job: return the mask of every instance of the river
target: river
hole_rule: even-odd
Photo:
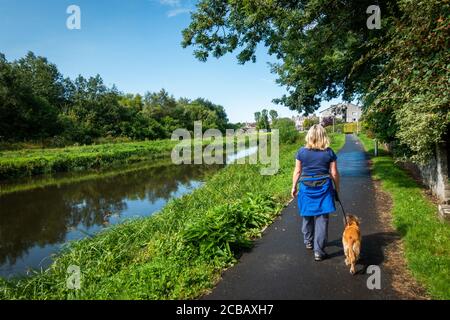
[[[170,199],[177,198],[189,193],[202,185],[206,178],[221,169],[224,165],[173,165],[169,158],[157,162],[141,163],[99,172],[68,173],[30,178],[24,181],[0,182],[2,190],[17,190],[13,192],[0,195],[0,276],[6,278],[27,274],[34,269],[46,269],[52,262],[52,257],[61,250],[62,246],[73,240],[77,240],[90,236],[110,226],[132,219],[149,216],[162,209]],[[257,148],[249,148],[227,157],[227,164],[256,152]]]
[[[7,278],[13,276],[26,274],[29,269],[47,268],[52,263],[52,255],[58,252],[65,243],[92,235],[109,226],[120,223],[127,219],[148,216],[160,210],[169,200],[191,192],[202,184],[206,177],[218,171],[222,166],[183,165],[177,166],[168,161],[155,164],[142,163],[122,171],[118,170],[101,173],[84,181],[82,176],[73,174],[59,175],[51,186],[39,187],[39,177],[28,182],[32,185],[37,185],[33,189],[11,193],[0,196],[0,276]],[[77,182],[70,183],[71,179]],[[59,179],[62,184],[58,185]]]

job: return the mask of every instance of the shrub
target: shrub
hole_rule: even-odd
[[[279,131],[280,139],[280,143],[293,143],[297,141],[299,137],[299,134],[295,127],[295,123],[291,120],[287,118],[282,118],[275,121],[274,122],[272,128],[274,129],[278,129]]]
[[[335,124],[334,128],[334,132],[337,133],[344,133],[344,124]],[[328,134],[334,133],[333,132],[333,126],[331,126],[333,125],[329,126],[325,128]]]
[[[251,247],[251,238],[252,232],[260,229],[269,223],[277,212],[276,208],[277,206],[273,198],[261,195],[257,195],[247,194],[246,198],[233,204],[225,204],[209,210],[206,214],[187,226],[184,232],[183,238],[185,239],[186,243],[198,249],[198,253],[202,256],[211,258],[219,256],[227,258],[231,260],[238,249]]]

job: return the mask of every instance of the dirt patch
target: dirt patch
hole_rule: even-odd
[[[376,200],[376,210],[377,208],[379,222],[382,227],[384,232],[397,234],[399,236],[392,237],[392,241],[385,247],[384,252],[385,259],[384,264],[392,278],[392,286],[402,299],[412,299],[417,300],[430,299],[425,290],[414,278],[408,268],[405,260],[404,247],[401,237],[393,227],[391,210],[392,208],[392,200],[389,194],[382,190],[380,181],[374,180],[374,184]]]

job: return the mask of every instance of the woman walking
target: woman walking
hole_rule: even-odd
[[[334,151],[329,147],[330,143],[329,139],[325,130],[321,125],[314,125],[309,130],[306,137],[306,145],[297,152],[296,159],[296,163],[293,175],[292,197],[294,197],[298,194],[298,202],[299,212],[303,219],[302,230],[304,237],[304,243],[307,249],[314,250],[314,260],[321,261],[327,257],[325,249],[327,243],[329,214],[337,210],[336,209],[334,200],[336,192],[339,192],[339,175],[337,167],[337,157]]]

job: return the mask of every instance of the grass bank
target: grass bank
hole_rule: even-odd
[[[154,141],[133,142],[109,144],[49,149],[26,149],[14,151],[8,151],[0,152],[0,180],[2,180],[58,172],[65,172],[104,168],[116,164],[131,163],[139,161],[162,157],[168,155],[177,142],[169,140],[158,140]]]
[[[373,177],[381,182],[383,190],[389,193],[393,201],[392,215],[394,225],[403,237],[407,264],[415,278],[424,285],[431,296],[438,299],[450,299],[450,226],[446,223],[441,223],[437,217],[437,206],[426,198],[421,187],[402,169],[396,165],[393,158],[380,148],[378,157],[372,157],[373,165]],[[373,140],[362,134],[359,137],[368,152],[373,154],[374,145]]]
[[[3,181],[0,185],[0,196],[12,193],[19,192],[54,186],[61,186],[93,180],[101,178],[106,178],[133,173],[134,172],[157,167],[169,166],[173,164],[170,158],[164,158],[150,161],[144,161],[124,166],[119,164],[118,168],[114,167],[110,167],[106,170],[92,170],[80,172],[72,172],[60,174],[53,174],[34,177],[29,177],[8,181]]]
[[[204,186],[181,198],[172,200],[162,211],[151,217],[134,220],[110,228],[100,233],[95,237],[73,242],[65,248],[48,270],[37,273],[30,277],[8,281],[0,280],[0,298],[7,299],[189,299],[198,297],[213,287],[219,279],[221,271],[236,262],[236,254],[252,244],[252,239],[259,236],[263,228],[270,224],[290,198],[289,194],[295,153],[302,142],[297,144],[283,145],[280,149],[280,169],[277,175],[269,176],[261,176],[259,165],[230,165],[209,179]],[[66,287],[67,269],[71,265],[78,265],[82,273],[80,290],[71,290]],[[333,148],[337,150],[344,144],[344,135],[338,135],[333,138]]]
[[[109,168],[118,165],[129,164],[142,161],[168,157],[173,149],[179,142],[170,140],[155,140],[153,141],[129,142],[117,143],[50,149],[26,149],[10,151],[0,151],[0,181],[34,176],[44,174],[48,174],[60,172],[70,172]],[[211,143],[207,138],[201,142],[204,147]],[[256,138],[256,136],[246,136],[246,143]]]

